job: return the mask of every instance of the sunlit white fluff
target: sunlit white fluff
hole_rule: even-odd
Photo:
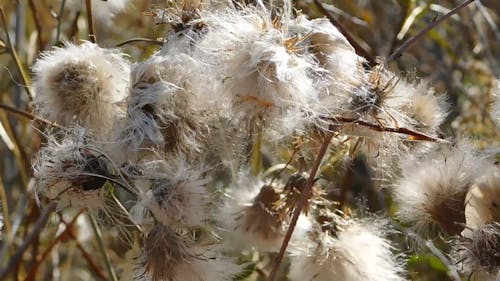
[[[255,249],[266,252],[271,251],[278,251],[281,245],[293,212],[292,206],[287,206],[286,192],[281,182],[267,183],[249,176],[240,174],[240,178],[236,181],[227,194],[226,205],[222,206],[219,215],[221,224],[224,229],[228,239],[227,244],[236,249]],[[301,215],[297,223],[297,228],[292,237],[293,241],[295,238],[300,239],[311,226],[310,219],[306,215]]]
[[[500,170],[497,166],[491,165],[484,169],[480,177],[475,182],[472,188],[467,195],[466,214],[466,223],[468,228],[464,232],[464,236],[472,229],[476,229],[483,225],[494,222],[500,222]]]
[[[402,164],[402,176],[395,185],[393,190],[395,202],[399,205],[397,215],[404,221],[413,223],[421,230],[432,230],[436,225],[450,235],[458,234],[463,230],[465,222],[465,203],[466,195],[479,173],[485,165],[484,160],[475,153],[469,145],[460,144],[455,146],[443,145],[435,151],[429,152],[427,156],[421,160],[410,159]]]
[[[85,207],[91,209],[101,209],[105,204],[104,194],[106,191],[102,187],[111,174],[109,162],[104,153],[86,134],[84,129],[75,129],[75,130],[68,135],[64,137],[62,141],[57,140],[57,136],[49,136],[48,142],[40,151],[34,165],[35,189],[37,195],[40,194],[51,200],[56,200],[60,207],[70,206]]]
[[[344,221],[338,226],[338,231],[334,235],[318,230],[309,233],[309,237],[303,240],[301,244],[295,245],[292,250],[290,271],[288,277],[293,281],[328,281],[333,280],[366,281],[399,281],[405,280],[403,267],[397,256],[393,255],[393,248],[388,240],[384,236],[385,223],[374,221]]]
[[[218,13],[211,13],[201,18],[207,26],[207,32],[198,45],[197,57],[206,62],[216,74],[212,83],[217,83],[219,88],[218,95],[213,98],[222,105],[226,98],[238,117],[248,126],[264,125],[289,114],[298,115],[307,110],[308,105],[317,98],[317,93],[314,83],[314,74],[319,68],[315,62],[312,55],[306,52],[306,47],[302,45],[303,39],[300,35],[289,32],[287,28],[294,19],[290,19],[288,15],[283,15],[281,21],[272,22],[270,11],[249,6],[239,9],[229,8]]]
[[[101,138],[106,138],[106,134],[110,131],[115,119],[123,113],[117,104],[126,94],[128,84],[129,66],[123,55],[116,50],[102,48],[90,42],[86,42],[80,45],[66,43],[64,47],[57,47],[42,54],[33,67],[35,77],[33,85],[36,93],[34,101],[36,110],[43,116],[64,126],[81,125],[86,127]]]
[[[177,152],[187,153],[200,151],[200,141],[209,129],[205,123],[204,112],[193,108],[190,103],[194,96],[188,90],[189,86],[183,78],[187,74],[180,71],[178,61],[172,57],[153,56],[147,60],[134,66],[132,70],[130,92],[127,98],[127,117],[122,120],[122,125],[118,127],[117,134],[118,141],[127,145],[127,149],[132,154],[137,154],[141,148],[156,148],[160,153]]]
[[[136,181],[136,185],[140,190],[140,200],[134,208],[135,212],[134,214],[140,224],[142,220],[140,217],[144,210],[149,210],[156,220],[166,225],[175,225],[181,227],[192,227],[205,225],[212,217],[211,209],[216,208],[215,197],[211,193],[207,184],[211,181],[203,176],[205,170],[188,165],[183,159],[169,159],[173,162],[166,167],[164,166],[159,172],[151,171],[151,167],[145,170],[145,174]]]
[[[215,252],[211,246],[201,246],[197,242],[193,241],[188,233],[177,232],[165,226],[157,225],[146,235],[143,252],[139,260],[140,266],[137,270],[137,275],[135,280],[152,281],[181,281],[185,280],[202,281],[230,281],[237,272],[241,269],[229,259]]]

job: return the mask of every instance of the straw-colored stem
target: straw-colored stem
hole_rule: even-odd
[[[26,86],[25,89],[28,95],[28,96],[30,103],[33,99],[33,93],[31,92],[30,85],[30,79],[20,59],[9,35],[7,21],[5,16],[4,11],[2,6],[0,6],[0,16],[3,28],[4,27],[7,44],[8,49],[9,47],[9,52],[12,56],[16,66],[20,74],[24,84]]]
[[[99,249],[104,258],[105,266],[112,281],[118,281],[117,277],[113,269],[108,255],[102,238],[102,234],[95,218],[92,214],[88,214],[89,218],[96,238],[98,243]]]

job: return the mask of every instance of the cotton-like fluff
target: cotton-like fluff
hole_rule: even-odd
[[[212,103],[223,104],[228,100],[232,109],[232,113],[248,128],[276,127],[289,130],[299,126],[308,116],[304,113],[313,101],[317,100],[317,90],[315,86],[315,74],[320,69],[312,55],[307,52],[307,48],[304,44],[304,36],[290,32],[288,28],[294,20],[286,13],[273,20],[271,11],[249,5],[239,9],[235,8],[229,8],[203,15],[201,19],[206,26],[206,33],[197,46],[196,57],[211,67],[215,74],[211,83],[217,83],[219,90],[214,92]],[[298,116],[298,118],[287,118],[287,120],[296,120],[295,124],[283,124],[283,118],[291,115]]]
[[[235,275],[239,272],[240,268],[229,259],[219,255],[208,246],[200,246],[198,242],[192,240],[192,237],[186,233],[177,232],[165,226],[159,224],[154,226],[145,239],[143,252],[139,259],[139,268],[136,270],[138,275],[135,280],[156,281],[231,281]]]
[[[275,251],[279,250],[290,221],[296,203],[300,197],[301,182],[303,184],[306,179],[299,174],[293,174],[285,185],[279,181],[266,183],[259,180],[250,181],[249,177],[240,175],[238,182],[233,186],[228,195],[227,205],[221,209],[220,218],[223,228],[227,231],[229,242],[233,248],[249,249],[252,248],[264,251]],[[298,222],[298,228],[304,230],[299,232],[294,232],[294,236],[301,237],[311,224],[305,215],[300,215]]]
[[[183,78],[186,73],[179,73],[178,67],[182,67],[175,58],[159,56],[154,56],[135,66],[132,71],[130,93],[127,99],[127,116],[123,121],[117,133],[118,141],[127,145],[127,148],[131,155],[140,154],[140,148],[156,148],[162,153],[182,153],[187,155],[201,151],[200,142],[208,131],[208,127],[205,123],[205,112],[193,108],[191,101],[194,97],[188,90],[188,86]]]
[[[105,139],[110,131],[117,117],[124,113],[116,103],[125,97],[129,78],[129,65],[122,54],[115,50],[102,48],[89,42],[79,45],[67,43],[61,48],[57,47],[49,51],[43,53],[33,67],[35,78],[33,85],[36,95],[34,100],[35,108],[42,116],[63,126],[80,125],[86,127],[95,134],[98,138]]]
[[[459,144],[455,146],[442,145],[438,150],[429,152],[427,156],[421,160],[410,159],[407,163],[402,163],[402,176],[395,185],[393,191],[394,199],[398,206],[397,216],[405,222],[415,223],[416,228],[430,234],[437,226],[449,235],[459,234],[464,229],[465,221],[465,201],[467,193],[485,165],[484,160],[480,157],[466,144]]]
[[[46,197],[50,200],[56,200],[61,208],[69,205],[79,207],[85,207],[91,209],[103,209],[105,204],[105,195],[106,191],[103,187],[107,179],[113,178],[112,166],[107,156],[85,132],[83,128],[76,128],[67,135],[63,137],[62,141],[58,141],[56,136],[49,136],[49,141],[40,151],[34,165],[35,190],[37,195],[40,194]]]
[[[400,281],[405,280],[403,266],[398,256],[393,254],[393,248],[388,240],[384,238],[384,230],[387,226],[383,222],[377,221],[364,221],[348,220],[337,218],[335,224],[336,229],[335,233],[324,232],[318,229],[309,233],[309,237],[292,246],[290,271],[288,275],[291,281],[328,281],[332,280],[367,281]]]
[[[467,228],[463,234],[470,231],[470,229],[475,229],[483,225],[495,222],[500,222],[500,170],[497,166],[491,165],[489,167],[485,168],[480,177],[475,182],[472,188],[467,195],[466,214],[466,220]]]
[[[131,2],[130,0],[112,0],[108,1],[98,0],[91,0],[93,18],[103,25],[107,26],[111,25],[115,17],[129,6]],[[85,0],[65,0],[65,8],[72,12],[78,12],[85,11]]]
[[[499,255],[500,251],[500,223],[494,221],[494,223],[483,225],[473,230],[465,237],[460,238],[454,246],[453,252],[453,256],[459,265],[459,269],[467,273],[471,278],[467,280],[480,281],[495,281],[500,279],[500,259]]]
[[[174,225],[180,227],[190,227],[203,226],[208,223],[212,216],[211,209],[215,208],[215,197],[211,193],[207,185],[210,180],[203,176],[204,170],[199,168],[189,166],[181,159],[174,159],[177,163],[166,169],[168,171],[156,173],[146,170],[144,175],[136,181],[136,185],[140,191],[140,199],[134,208],[138,224],[145,218],[139,217],[145,212],[142,210],[149,210],[155,219],[165,225]]]

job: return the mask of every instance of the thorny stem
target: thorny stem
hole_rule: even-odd
[[[0,280],[4,280],[11,270],[15,269],[21,261],[24,253],[29,247],[33,241],[37,238],[40,232],[45,225],[51,213],[55,210],[56,206],[56,202],[52,202],[48,204],[50,205],[45,206],[41,214],[38,219],[34,225],[32,230],[30,234],[25,238],[22,245],[18,248],[16,252],[9,261],[8,265],[0,272]]]
[[[149,43],[156,45],[162,46],[164,43],[163,41],[159,40],[152,39],[148,38],[132,38],[130,39],[129,39],[120,43],[116,44],[115,47],[121,47],[127,44],[138,42],[142,42]]]
[[[322,3],[318,0],[314,0],[314,2],[319,9],[329,20],[332,24],[338,28],[341,33],[345,36],[348,41],[353,47],[356,51],[357,54],[367,59],[369,64],[374,67],[377,63],[375,58],[355,40],[349,31],[341,25],[330,12],[326,10]]]
[[[88,28],[88,33],[89,39],[92,43],[96,43],[96,38],[94,30],[93,20],[92,11],[92,7],[91,0],[87,0],[85,1],[86,7],[87,22]]]
[[[433,22],[420,31],[414,36],[410,38],[406,41],[393,53],[387,58],[385,63],[388,64],[402,56],[403,52],[420,39],[427,34],[427,33],[445,20],[449,18],[470,4],[476,0],[467,0],[463,2],[463,3],[456,7],[446,14],[438,18]]]
[[[29,101],[32,102],[34,96],[29,86],[30,84],[30,80],[28,75],[23,66],[16,50],[13,44],[8,31],[8,26],[4,11],[2,6],[0,6],[0,15],[3,27],[4,27],[7,44],[9,51],[13,58],[16,66],[20,74],[24,84],[26,92],[27,92]]]
[[[410,129],[402,127],[387,127],[371,123],[361,120],[353,118],[335,117],[331,117],[323,116],[322,119],[328,120],[340,125],[349,124],[354,124],[369,128],[375,131],[396,133],[403,134],[410,136],[411,140],[420,141],[426,141],[442,143],[449,143],[449,141],[447,140],[432,136]]]
[[[275,263],[273,267],[269,276],[268,281],[274,281],[276,277],[279,270],[280,265],[282,261],[286,250],[291,238],[299,217],[302,210],[307,204],[312,192],[315,181],[316,174],[321,164],[323,158],[326,153],[329,146],[334,135],[334,132],[330,131],[325,137],[323,143],[314,163],[311,169],[310,175],[307,181],[299,199],[295,207],[293,215],[286,233],[284,238],[279,252],[275,259]]]
[[[95,218],[92,214],[88,214],[92,227],[98,243],[99,249],[101,252],[103,256],[106,268],[110,277],[112,281],[118,281],[117,277],[113,269],[108,255],[102,238],[102,234]]]

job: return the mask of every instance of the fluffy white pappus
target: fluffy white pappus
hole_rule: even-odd
[[[227,245],[231,249],[255,249],[266,252],[271,251],[278,251],[283,241],[293,210],[287,205],[283,184],[279,182],[271,183],[265,183],[258,179],[252,178],[247,175],[240,174],[239,179],[234,183],[227,195],[226,205],[221,208],[219,214],[221,226],[226,230],[228,238],[226,241]],[[296,238],[300,239],[309,229],[311,225],[310,219],[305,215],[301,215],[297,223],[297,228],[292,237],[292,241]]]
[[[292,247],[290,271],[288,277],[293,281],[323,281],[338,280],[361,281],[405,281],[402,257],[394,254],[394,249],[389,240],[384,237],[384,230],[388,227],[383,221],[361,221],[349,220],[342,223],[334,236],[318,230],[309,233],[309,238],[301,241],[300,246],[296,245]]]
[[[149,210],[157,221],[165,225],[176,225],[180,227],[189,227],[204,226],[213,216],[211,209],[216,208],[215,197],[206,185],[211,181],[204,176],[205,170],[194,167],[190,167],[182,160],[176,159],[180,162],[174,165],[175,167],[168,168],[169,171],[165,173],[156,173],[148,171],[136,181],[136,185],[140,191],[139,197],[140,199],[134,208],[135,211],[134,216],[137,222],[142,223],[141,214],[145,214],[143,210]]]
[[[339,81],[336,83],[347,83],[343,80],[349,81],[354,78],[359,66],[367,61],[356,54],[354,49],[347,40],[329,20],[325,18],[309,20],[302,15],[297,17],[296,23],[289,28],[307,36],[311,50],[330,77],[331,81]]]
[[[196,243],[181,233],[177,233],[165,226],[156,225],[148,234],[145,240],[143,252],[140,258],[140,268],[136,270],[138,274],[134,280],[149,281],[217,281],[230,281],[242,269],[229,259],[212,250],[210,247],[197,245]]]
[[[56,136],[49,136],[49,141],[40,151],[34,165],[35,190],[36,195],[40,194],[46,197],[50,200],[56,200],[60,207],[70,206],[85,207],[91,209],[104,209],[105,201],[103,184],[112,176],[110,162],[105,153],[93,141],[85,132],[83,128],[76,128],[60,142],[56,139]]]
[[[313,55],[306,52],[307,46],[303,46],[304,38],[296,34],[288,32],[288,27],[293,20],[284,15],[281,21],[272,21],[270,11],[250,6],[246,6],[240,10],[229,8],[219,13],[214,13],[207,15],[202,19],[207,26],[207,32],[198,45],[198,56],[203,58],[217,73],[214,79],[219,85],[221,94],[219,99],[229,99],[237,116],[249,126],[252,122],[269,123],[285,115],[292,114],[299,115],[308,108],[310,103],[317,99],[317,91],[315,87],[315,74],[321,68],[315,61]]]
[[[470,280],[495,281],[500,279],[500,261],[499,257],[500,247],[500,223],[494,221],[494,223],[483,225],[473,230],[465,237],[461,237],[455,244],[452,252],[452,256],[456,261],[462,271],[468,274]]]
[[[85,126],[101,138],[105,138],[111,129],[117,117],[124,114],[117,103],[125,97],[128,85],[129,71],[129,64],[122,53],[117,50],[102,48],[90,42],[86,42],[80,45],[68,43],[63,47],[44,52],[33,67],[35,77],[33,85],[36,93],[34,101],[36,110],[43,116],[64,126],[79,125]]]
[[[132,71],[130,94],[127,99],[127,116],[123,121],[121,128],[117,133],[119,141],[128,145],[128,151],[139,153],[140,148],[156,147],[162,152],[182,152],[186,154],[190,152],[199,152],[201,140],[208,130],[208,125],[205,124],[205,112],[194,109],[191,105],[192,95],[187,89],[182,87],[183,81],[174,69],[177,64],[171,64],[170,58],[158,56],[154,56],[149,59],[135,66]],[[174,83],[182,83],[180,86]]]
[[[490,165],[489,167],[485,168],[480,177],[475,181],[474,185],[467,195],[465,212],[467,229],[465,229],[462,235],[466,235],[472,229],[476,229],[483,225],[494,222],[500,222],[500,169],[494,165]]]
[[[433,230],[440,229],[449,235],[459,234],[465,227],[465,214],[466,194],[486,164],[484,158],[475,153],[471,147],[463,142],[453,146],[449,145],[441,145],[434,151],[430,151],[422,160],[411,159],[407,162],[402,162],[402,175],[393,188],[394,199],[398,206],[397,216],[404,221],[415,223],[416,229],[431,235]]]
[[[96,0],[92,0],[91,2],[93,19],[106,26],[110,26],[116,16],[117,15],[122,12],[131,4],[131,0],[114,0],[110,1]],[[85,0],[65,0],[65,8],[72,12],[80,12],[86,10],[85,4]]]

